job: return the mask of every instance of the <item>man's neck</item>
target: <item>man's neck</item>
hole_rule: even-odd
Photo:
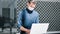
[[[27,8],[26,9],[29,14],[32,14],[30,13],[34,12],[32,11]]]

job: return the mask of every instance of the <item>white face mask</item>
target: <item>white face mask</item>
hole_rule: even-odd
[[[31,7],[28,7],[28,9],[32,11],[33,10],[35,9]]]

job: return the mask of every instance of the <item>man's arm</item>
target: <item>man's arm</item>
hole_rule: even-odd
[[[23,31],[27,33],[27,34],[31,31],[30,30],[23,27],[22,24],[22,12],[19,12],[17,20],[18,26],[19,29],[20,27],[20,31]]]
[[[36,21],[34,22],[39,23],[39,13],[36,18]]]
[[[25,28],[22,26],[21,25],[20,30],[26,32],[28,34],[30,33],[30,30]]]

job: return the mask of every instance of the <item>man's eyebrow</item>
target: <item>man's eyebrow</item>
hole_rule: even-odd
[[[36,2],[31,2],[34,3],[38,3]]]

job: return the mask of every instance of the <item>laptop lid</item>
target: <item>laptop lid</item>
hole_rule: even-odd
[[[49,23],[33,23],[32,26],[30,34],[37,34],[46,33],[48,28]]]

